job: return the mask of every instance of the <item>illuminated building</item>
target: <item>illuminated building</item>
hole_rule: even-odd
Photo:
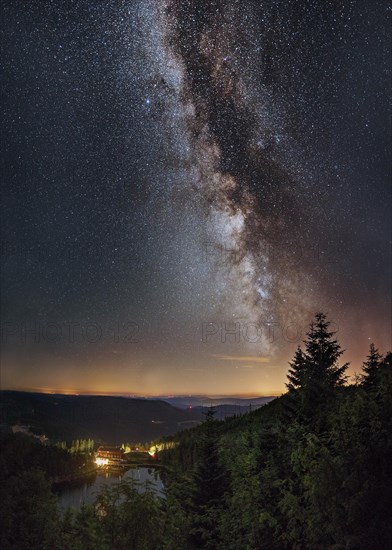
[[[96,459],[96,464],[101,466],[117,464],[125,463],[126,461],[124,457],[124,449],[117,447],[104,446],[100,446],[98,449]]]

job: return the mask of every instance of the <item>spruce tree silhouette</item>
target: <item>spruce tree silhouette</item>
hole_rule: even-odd
[[[345,373],[348,363],[339,366],[339,359],[344,352],[335,337],[336,332],[330,330],[331,323],[323,312],[315,314],[315,319],[311,324],[305,343],[305,351],[298,347],[290,364],[287,386],[289,390],[289,397],[293,397],[297,401],[298,412],[304,422],[312,424],[314,418],[318,418],[319,423],[323,423],[321,411],[333,395],[336,388],[343,386],[346,381]]]
[[[287,377],[289,381],[286,385],[289,391],[294,391],[304,386],[305,385],[306,367],[306,359],[304,354],[300,346],[298,346],[293,359],[289,364],[290,366]]]
[[[363,364],[363,369],[364,373],[363,378],[363,384],[365,388],[369,389],[375,386],[377,382],[379,371],[383,362],[383,358],[373,343],[370,343],[369,353],[366,360]]]
[[[222,506],[225,485],[223,472],[219,462],[218,447],[218,435],[217,428],[219,423],[214,418],[216,411],[210,407],[205,414],[204,428],[199,443],[199,459],[193,477],[193,489],[192,502],[193,514],[189,537],[189,542],[192,548],[207,548],[211,549],[219,547],[220,535],[218,519],[219,511]]]

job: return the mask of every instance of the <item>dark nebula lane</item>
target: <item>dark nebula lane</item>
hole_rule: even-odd
[[[2,375],[4,387],[152,394],[174,393],[271,394],[283,392],[288,362],[315,312],[326,311],[333,320],[353,372],[359,369],[371,339],[382,351],[391,347],[391,303],[390,146],[388,84],[390,78],[388,12],[386,1],[323,1],[153,0],[93,2],[87,0],[27,2],[3,2],[3,75],[2,312],[3,346]]]

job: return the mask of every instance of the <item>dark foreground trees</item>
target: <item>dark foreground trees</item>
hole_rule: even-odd
[[[221,498],[214,532],[219,534],[220,548],[291,549],[325,548],[342,549],[384,549],[392,547],[392,523],[389,518],[392,507],[392,358],[390,353],[383,357],[371,346],[361,383],[355,386],[345,386],[347,364],[341,361],[343,352],[325,315],[320,312],[310,327],[303,349],[298,348],[291,363],[288,378],[288,393],[258,411],[240,418],[228,420],[217,427],[218,451],[220,467],[225,474],[225,487]],[[207,544],[199,542],[199,548],[208,548]],[[177,449],[176,462],[181,455]],[[215,503],[210,509],[216,513]],[[203,456],[201,451],[195,462]],[[182,448],[181,434],[178,441]],[[198,430],[207,430],[205,425]]]
[[[336,390],[344,385],[346,381],[345,372],[348,366],[347,362],[340,366],[339,361],[343,353],[340,345],[335,337],[335,332],[329,329],[331,324],[323,313],[317,313],[314,322],[312,322],[308,333],[304,351],[299,347],[296,352],[288,373],[288,382],[289,398],[296,401],[296,408],[302,423],[307,424],[310,429],[316,430],[325,429],[325,423],[328,405],[336,395]]]
[[[193,548],[203,548],[214,549],[220,546],[222,539],[219,528],[219,518],[221,513],[225,488],[225,474],[219,459],[219,449],[218,424],[214,419],[215,410],[211,409],[206,412],[205,422],[199,440],[199,449],[197,462],[189,489],[189,505],[188,515],[190,516],[187,540],[189,546]]]
[[[345,386],[346,364],[341,363],[342,351],[325,315],[318,314],[308,333],[303,349],[299,348],[290,364],[287,393],[253,413],[219,422],[210,413],[205,422],[196,428],[177,434],[175,447],[163,452],[160,459],[167,467],[165,478],[167,488],[165,500],[158,500],[150,491],[140,494],[135,487],[123,484],[103,492],[94,506],[60,516],[44,475],[36,471],[12,472],[13,483],[2,477],[3,496],[0,501],[1,548],[118,549],[153,549],[188,550],[203,548],[290,550],[311,549],[384,550],[392,546],[392,353],[383,355],[372,345],[363,366],[363,373],[356,385]],[[11,471],[3,457],[3,472]],[[7,453],[17,461],[21,453]]]
[[[14,548],[20,550],[34,548],[51,549],[57,544],[60,524],[56,500],[42,472],[35,470],[24,472],[20,475],[2,482],[2,497],[0,501],[0,546],[3,550]]]

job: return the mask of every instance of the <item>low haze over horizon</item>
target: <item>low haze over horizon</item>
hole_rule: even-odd
[[[121,397],[133,399],[156,399],[194,398],[223,399],[237,399],[246,400],[273,397],[275,397],[279,394],[273,395],[239,394],[194,394],[140,394],[134,393],[130,394],[125,392],[96,392],[65,388],[59,388],[37,387],[33,388],[19,387],[9,388],[2,391],[26,393],[38,393],[55,395],[74,396],[98,396]]]

